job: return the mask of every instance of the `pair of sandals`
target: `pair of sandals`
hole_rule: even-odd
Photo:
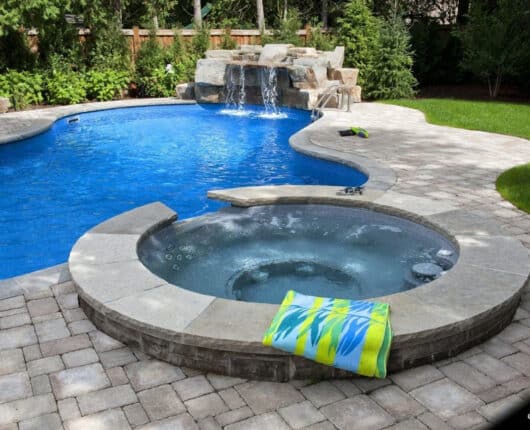
[[[356,135],[363,138],[368,138],[368,132],[366,129],[359,127],[351,127],[350,129],[346,130],[340,130],[339,132],[340,136],[354,136]]]

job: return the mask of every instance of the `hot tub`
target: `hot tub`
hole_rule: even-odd
[[[212,214],[173,224],[147,237],[138,247],[139,258],[148,269],[170,283],[195,292],[227,299],[254,302],[279,304],[288,290],[293,289],[304,294],[357,300],[383,296],[405,291],[444,275],[456,262],[459,252],[447,237],[423,225],[395,216],[367,209],[326,205],[270,205],[245,208],[229,207]]]

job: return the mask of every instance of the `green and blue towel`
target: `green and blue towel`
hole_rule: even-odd
[[[263,338],[263,344],[328,365],[354,372],[361,375],[382,378],[386,378],[386,368],[392,335],[389,317],[389,305],[382,303],[318,297],[304,295],[291,290],[286,295],[278,311]]]

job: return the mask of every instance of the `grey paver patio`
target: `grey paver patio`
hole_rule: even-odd
[[[282,384],[246,380],[181,368],[151,359],[97,330],[87,322],[72,324],[87,318],[76,302],[74,288],[63,265],[31,276],[4,283],[0,290],[0,357],[0,384],[11,388],[0,390],[0,427],[13,424],[9,429],[54,428],[60,422],[66,430],[91,429],[176,429],[278,430],[302,427],[307,430],[358,429],[462,429],[493,422],[524,399],[530,399],[530,287],[526,288],[514,323],[491,340],[457,357],[393,374],[385,380],[359,378],[313,383],[298,381]],[[522,139],[427,125],[421,113],[396,107],[365,103],[353,106],[353,114],[338,114],[312,138],[319,144],[326,137],[328,147],[377,159],[396,170],[398,181],[391,190],[411,195],[429,195],[440,201],[471,211],[486,221],[493,220],[517,238],[530,250],[530,217],[502,201],[493,185],[501,170],[530,160],[530,144]],[[337,130],[358,123],[370,130],[370,139],[337,138]],[[38,116],[38,111],[17,113],[8,117]],[[0,116],[0,136],[6,128]]]

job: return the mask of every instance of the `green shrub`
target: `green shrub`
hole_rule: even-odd
[[[15,110],[23,109],[24,108],[31,104],[39,104],[43,102],[43,79],[42,75],[38,73],[22,72],[18,72],[10,69],[7,73],[0,75],[0,96],[7,97],[9,98]]]
[[[338,43],[345,47],[345,64],[351,67],[355,67],[359,69],[359,84],[364,87],[366,82],[367,76],[369,76],[373,67],[374,55],[379,48],[380,21],[372,15],[371,11],[367,4],[366,0],[351,0],[345,5],[343,17],[337,20],[337,29]]]
[[[383,20],[380,27],[380,36],[378,46],[374,53],[373,62],[366,79],[365,86],[363,90],[367,97],[378,99],[405,98],[413,96],[415,92],[414,87],[418,84],[412,72],[413,61],[410,46],[410,35],[401,17],[396,14],[393,17]]]
[[[337,43],[336,37],[330,33],[323,33],[321,24],[318,24],[313,27],[309,29],[309,33],[308,38],[306,44],[309,47],[313,47],[318,50],[325,51],[332,51],[336,47]]]
[[[277,29],[273,30],[272,36],[262,35],[262,44],[264,45],[270,43],[280,43],[291,44],[295,46],[302,46],[302,41],[297,32],[302,26],[298,9],[292,8],[288,10],[287,18],[279,21]]]
[[[86,91],[88,99],[95,99],[99,101],[106,101],[121,97],[122,92],[127,88],[129,81],[129,74],[123,71],[105,70],[90,70],[86,75]]]
[[[204,24],[199,30],[197,30],[192,40],[188,52],[198,58],[202,58],[207,50],[209,49],[210,43],[210,32],[209,28]]]
[[[167,97],[175,95],[175,88],[180,80],[179,72],[174,70],[167,71],[165,67],[160,67],[152,70],[150,74],[146,76],[140,76],[136,79],[140,96],[151,97]]]
[[[51,104],[75,104],[86,100],[86,84],[83,74],[70,71],[62,71],[56,70],[51,72],[47,79],[47,101]]]

